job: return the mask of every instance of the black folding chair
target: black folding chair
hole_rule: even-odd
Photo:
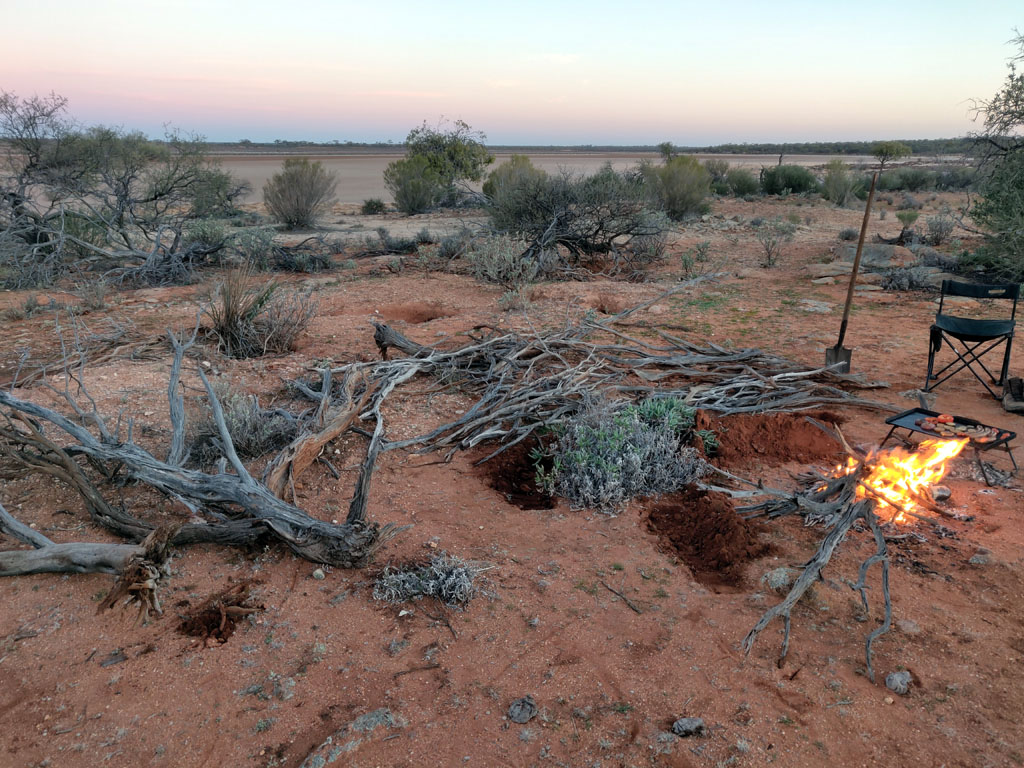
[[[924,391],[930,391],[966,367],[981,382],[992,396],[998,399],[1002,396],[982,378],[975,366],[984,371],[995,386],[1001,387],[1007,377],[1015,325],[1015,316],[1020,290],[1020,284],[974,284],[943,280],[939,308],[930,332],[928,370]],[[1009,319],[978,319],[959,317],[943,312],[946,296],[954,296],[985,299],[1013,300]],[[1001,345],[1006,345],[1001,370],[998,378],[987,368],[981,358]],[[941,349],[944,342],[957,357],[938,371],[933,373],[936,355]]]

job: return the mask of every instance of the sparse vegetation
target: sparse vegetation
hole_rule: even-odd
[[[856,194],[858,182],[851,173],[847,165],[841,160],[837,158],[830,161],[827,166],[822,186],[822,193],[826,199],[839,206],[845,206]]]
[[[223,411],[224,419],[238,455],[244,459],[257,458],[286,446],[297,435],[298,421],[288,413],[278,410],[266,410],[261,407],[256,397],[235,391],[220,383],[215,388]],[[204,403],[201,407],[200,416],[189,423],[189,457],[198,466],[210,466],[224,454],[220,445],[220,435],[208,405]]]
[[[370,216],[371,215],[380,215],[386,213],[386,205],[384,201],[379,198],[370,198],[363,201],[361,208],[362,215]]]
[[[315,314],[317,305],[310,295],[280,290],[277,283],[271,282],[258,286],[252,284],[252,271],[248,267],[231,270],[218,287],[215,298],[205,310],[221,349],[228,356],[239,358],[254,357],[273,352],[290,351]]]
[[[487,567],[441,552],[426,563],[397,567],[387,566],[374,582],[373,595],[375,599],[391,603],[402,603],[432,597],[451,607],[465,607],[479,592],[477,581]]]
[[[289,158],[284,161],[282,171],[276,174],[263,186],[263,200],[269,212],[288,229],[307,228],[314,227],[323,215],[331,208],[335,199],[334,195],[337,183],[336,174],[326,171],[320,161],[311,161],[306,158]]]
[[[799,194],[816,191],[818,184],[814,175],[809,169],[802,166],[790,165],[779,165],[763,171],[761,182],[762,191],[766,194],[773,195]]]
[[[772,220],[763,221],[754,228],[754,236],[761,246],[763,253],[762,266],[769,268],[776,264],[784,251],[785,245],[792,241],[797,227],[792,223],[784,220],[779,216]]]
[[[500,234],[495,236],[475,240],[467,254],[468,260],[477,279],[500,285],[510,292],[519,294],[525,286],[537,278],[542,265],[538,260],[525,257],[526,244],[506,234]]]
[[[646,401],[638,406],[625,407],[604,403],[594,404],[559,430],[552,451],[552,468],[548,471],[538,469],[538,483],[549,492],[565,498],[576,508],[593,508],[608,513],[615,513],[632,498],[671,492],[691,483],[704,474],[707,468],[695,449],[680,445],[681,434],[692,425],[692,411],[678,401],[667,399]]]
[[[675,156],[660,166],[644,165],[641,171],[661,209],[672,219],[678,221],[706,212],[708,208],[705,199],[710,191],[711,176],[706,168],[691,156]]]

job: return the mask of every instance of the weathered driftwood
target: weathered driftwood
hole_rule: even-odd
[[[889,561],[886,542],[876,511],[877,501],[869,492],[865,498],[857,499],[858,488],[869,490],[863,483],[864,476],[870,469],[870,459],[853,450],[839,431],[817,424],[835,437],[856,463],[847,473],[836,477],[817,477],[807,490],[793,494],[758,486],[762,493],[773,497],[759,504],[737,508],[738,512],[748,517],[766,516],[772,518],[793,514],[802,516],[806,524],[823,524],[827,531],[814,554],[809,560],[783,600],[765,612],[743,640],[743,649],[749,653],[759,634],[776,618],[783,620],[784,632],[779,662],[788,654],[791,625],[791,611],[805,593],[822,578],[821,574],[846,536],[859,521],[865,524],[872,534],[876,547],[875,552],[860,564],[857,581],[850,587],[859,594],[866,613],[868,609],[866,577],[872,565],[880,564],[884,621],[868,635],[865,642],[866,672],[874,682],[873,647],[875,640],[891,629],[892,609],[889,585]],[[738,479],[733,475],[719,471],[733,479]]]
[[[234,471],[209,474],[185,468],[179,433],[185,429],[176,387],[185,350],[194,340],[195,332],[187,342],[169,337],[176,352],[169,391],[173,435],[169,461],[161,461],[132,441],[130,432],[124,441],[109,429],[92,404],[91,410],[84,409],[66,386],[64,399],[79,417],[77,422],[45,406],[19,399],[9,392],[0,390],[0,405],[19,417],[55,427],[73,442],[62,450],[68,457],[82,455],[99,468],[115,468],[129,478],[146,484],[173,499],[180,501],[196,514],[226,507],[236,508],[236,516],[256,523],[283,542],[300,557],[317,562],[344,567],[358,567],[367,563],[380,545],[398,530],[393,526],[371,523],[366,520],[364,506],[352,511],[343,524],[338,525],[314,519],[297,507],[282,500],[251,476],[238,457],[226,425],[221,407],[212,387],[199,367],[197,372],[206,390],[227,462]],[[60,470],[74,479],[76,473],[57,455],[49,465],[55,477]],[[90,424],[99,436],[94,434],[84,424]],[[228,519],[220,515],[220,523]]]

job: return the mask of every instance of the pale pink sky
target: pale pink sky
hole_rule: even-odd
[[[152,2],[36,0],[4,16],[18,20],[0,49],[0,89],[28,95],[53,91],[71,98],[70,112],[83,122],[114,124],[159,135],[165,122],[216,139],[401,140],[412,126],[444,116],[465,119],[495,143],[649,144],[667,140],[686,145],[741,141],[954,137],[972,130],[969,99],[992,96],[1004,79],[1012,29],[1024,19],[1019,2],[902,2],[861,2],[855,5],[803,1],[695,3],[525,2],[489,10],[475,2],[358,2]]]

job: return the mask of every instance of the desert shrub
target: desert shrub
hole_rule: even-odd
[[[934,172],[923,168],[902,168],[899,172],[903,189],[914,192],[935,188],[937,176]]]
[[[1024,144],[1020,149],[997,159],[985,171],[979,185],[980,198],[972,210],[971,216],[986,229],[986,240],[984,246],[969,257],[971,265],[981,268],[994,278],[1002,280],[1024,281]]]
[[[228,235],[227,228],[223,222],[213,219],[202,219],[188,223],[183,236],[185,246],[195,245],[200,247],[208,254],[223,250],[228,243]]]
[[[489,198],[500,196],[505,188],[515,188],[534,180],[543,180],[547,174],[533,165],[527,156],[514,153],[509,159],[498,166],[488,174],[487,179],[484,183],[482,189],[484,195]]]
[[[524,256],[526,244],[506,234],[500,234],[496,236],[475,240],[466,254],[475,278],[500,285],[508,291],[518,292],[537,277],[540,265],[537,260]]]
[[[680,264],[683,278],[686,279],[696,277],[707,272],[711,251],[711,241],[706,240],[700,242],[683,252],[680,256]]]
[[[822,186],[822,194],[828,200],[839,206],[845,206],[855,195],[858,182],[845,163],[837,158],[829,162],[826,169]]]
[[[679,155],[671,158],[664,165],[658,166],[647,164],[641,167],[641,172],[663,211],[672,219],[678,221],[708,211],[708,206],[705,200],[710,191],[710,173],[692,156]]]
[[[955,221],[948,211],[943,211],[939,214],[931,217],[927,220],[927,229],[929,242],[933,245],[937,246],[947,241],[952,234],[956,225]]]
[[[770,267],[775,265],[782,254],[786,244],[793,240],[796,229],[795,225],[778,217],[774,219],[762,222],[754,231],[755,237],[761,246],[764,256],[761,266]]]
[[[376,240],[372,236],[366,237],[366,243],[369,248],[376,248],[387,254],[412,254],[417,252],[418,248],[418,242],[416,238],[412,238],[400,236],[393,236],[387,228],[381,227],[376,230]]]
[[[613,514],[632,498],[671,492],[695,481],[707,471],[705,463],[693,448],[680,446],[678,419],[681,414],[670,408],[657,417],[657,413],[637,407],[617,408],[608,404],[595,404],[583,411],[557,431],[552,450],[551,470],[538,470],[538,482],[549,492],[567,499],[574,508],[592,508]]]
[[[899,210],[896,214],[897,219],[900,221],[904,230],[908,230],[912,227],[919,217],[919,212],[915,210]]]
[[[651,252],[649,239],[667,232],[672,227],[666,216],[652,204],[650,191],[641,173],[617,172],[607,163],[598,173],[583,178],[566,172],[541,178],[527,178],[505,188],[486,204],[493,228],[527,242],[534,258],[558,258],[566,268],[600,268],[614,271],[643,269],[648,263],[645,259]]]
[[[239,457],[243,459],[257,458],[284,447],[296,436],[298,429],[298,420],[279,410],[266,410],[261,407],[256,396],[241,394],[219,383],[214,385],[215,392],[221,405],[227,428]],[[223,456],[219,431],[208,403],[204,404],[200,417],[189,422],[188,454],[191,461],[200,466],[209,466]]]
[[[712,182],[725,182],[730,166],[729,161],[719,158],[709,158],[704,161],[703,165],[709,175]]]
[[[326,171],[320,161],[312,162],[305,158],[288,158],[284,162],[282,171],[276,174],[263,186],[263,198],[268,211],[288,229],[303,228],[315,226],[320,217],[333,205],[337,181],[336,174]]]
[[[251,265],[255,270],[262,271],[270,269],[274,253],[274,230],[268,227],[257,227],[253,228],[247,228],[237,232],[231,237],[231,247],[234,253],[242,263]]]
[[[86,311],[101,311],[107,307],[108,287],[102,280],[93,279],[79,281],[75,286],[74,293],[78,299],[80,308]]]
[[[479,591],[476,581],[486,568],[477,563],[469,562],[441,551],[427,563],[410,565],[401,567],[389,566],[384,569],[374,582],[373,596],[377,600],[393,603],[399,603],[433,597],[451,607],[465,606]]]
[[[839,234],[839,239],[845,241],[853,241],[859,239],[859,231],[854,228],[843,228]]]
[[[794,165],[779,165],[765,170],[762,176],[761,185],[763,193],[773,195],[798,194],[815,191],[818,185],[815,176],[808,168]]]
[[[752,172],[743,168],[730,168],[726,175],[726,181],[733,195],[737,197],[743,197],[757,193],[760,188],[759,182]]]
[[[968,188],[974,182],[976,169],[970,166],[955,166],[942,168],[936,173],[935,185],[936,189],[946,191],[956,191]]]
[[[334,265],[332,255],[340,250],[339,245],[322,236],[310,238],[298,244],[290,246],[274,246],[273,251],[272,268],[277,271],[310,274],[318,273],[332,269]]]
[[[259,356],[271,352],[286,352],[292,350],[299,335],[304,331],[315,314],[317,305],[310,295],[283,291],[273,282],[257,286],[252,285],[252,270],[248,266],[231,271],[217,288],[216,296],[204,312],[210,320],[221,351],[230,357],[243,358]]]
[[[202,219],[207,218],[234,218],[242,213],[237,207],[237,203],[252,189],[248,183],[235,178],[229,173],[215,166],[198,169],[190,191],[193,217]]]
[[[384,201],[379,198],[370,198],[363,201],[361,208],[362,215],[378,215],[386,213],[386,205]]]
[[[418,231],[415,237],[416,243],[419,245],[428,245],[437,242],[436,238],[433,236],[427,228],[423,228]]]
[[[403,214],[412,215],[425,212],[439,205],[444,197],[445,187],[440,176],[424,156],[410,156],[391,162],[384,171],[384,183],[392,194],[396,206]]]
[[[895,291],[917,291],[924,292],[937,290],[935,286],[929,283],[930,274],[927,269],[918,266],[912,267],[897,268],[884,272],[880,284],[883,289]]]
[[[909,194],[905,194],[897,206],[897,211],[910,210],[919,210],[923,208],[923,203],[913,196]]]

